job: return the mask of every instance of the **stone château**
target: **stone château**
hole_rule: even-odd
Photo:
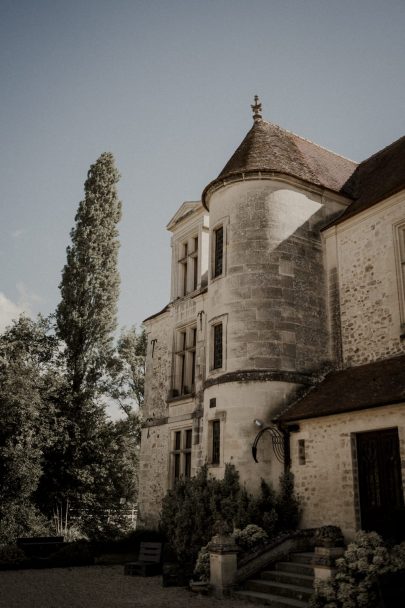
[[[206,462],[212,475],[222,477],[226,462],[234,464],[248,490],[256,493],[262,477],[276,485],[283,468],[290,468],[295,478],[295,487],[303,507],[302,527],[338,524],[349,539],[359,527],[388,533],[404,519],[405,435],[405,136],[358,164],[262,119],[260,102],[255,98],[252,128],[218,176],[203,191],[201,201],[183,203],[166,228],[172,233],[171,297],[168,306],[145,321],[148,337],[145,391],[145,422],[142,434],[140,465],[140,519],[149,526],[158,524],[161,499],[178,477],[190,477]]]

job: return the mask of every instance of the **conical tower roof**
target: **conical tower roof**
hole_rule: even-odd
[[[218,176],[205,189],[202,196],[203,203],[206,207],[210,193],[231,181],[254,178],[256,173],[258,178],[267,174],[281,174],[291,176],[312,184],[337,192],[341,192],[344,185],[357,167],[357,163],[338,155],[276,125],[262,120],[260,115],[255,114],[253,126]]]

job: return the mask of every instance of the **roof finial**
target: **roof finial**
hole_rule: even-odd
[[[253,113],[253,119],[255,123],[261,121],[262,119],[261,110],[262,112],[262,105],[259,100],[259,97],[255,94],[254,99],[255,104],[251,106]]]

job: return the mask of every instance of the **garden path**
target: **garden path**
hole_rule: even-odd
[[[212,597],[198,596],[182,588],[162,588],[161,577],[152,577],[146,578],[123,575],[124,566],[91,566],[86,567],[33,570],[0,571],[0,608],[251,608],[253,604],[236,600],[218,600]]]

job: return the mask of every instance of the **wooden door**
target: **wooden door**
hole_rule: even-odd
[[[357,449],[361,521],[361,526],[364,530],[377,532],[386,538],[401,540],[405,537],[405,518],[398,433],[397,427],[383,430],[361,433],[357,434]]]

